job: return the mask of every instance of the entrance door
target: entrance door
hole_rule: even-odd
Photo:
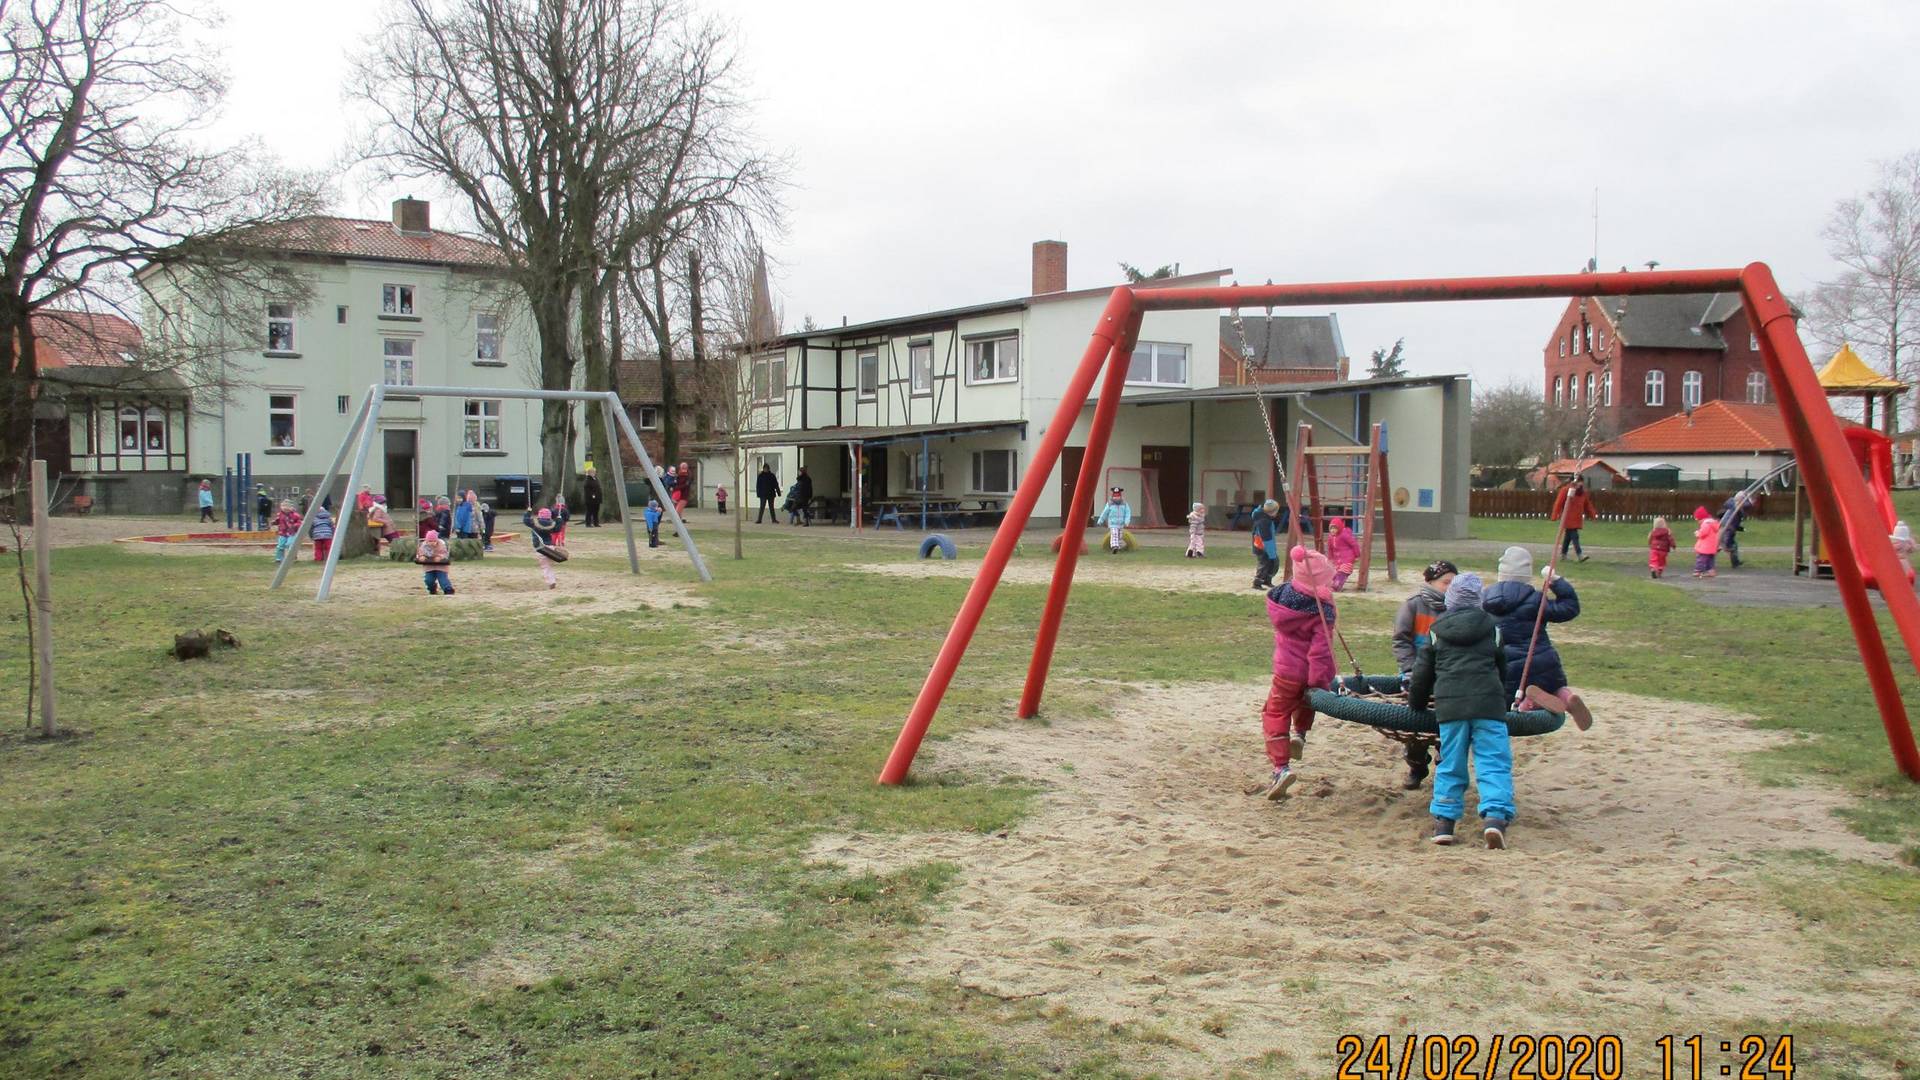
[[[389,507],[397,511],[414,507],[418,486],[416,482],[416,460],[417,433],[410,429],[389,429],[383,432],[383,444],[385,463],[385,492]]]
[[[1060,459],[1060,513],[1064,524],[1069,510],[1085,455],[1085,447],[1066,446],[1062,448]],[[1096,502],[1100,501],[1096,494]]]
[[[1190,449],[1185,446],[1142,446],[1141,467],[1156,470],[1156,480],[1159,492],[1160,512],[1170,526],[1184,521],[1191,509],[1190,486]]]

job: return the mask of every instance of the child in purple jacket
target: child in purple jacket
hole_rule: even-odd
[[[1267,592],[1267,608],[1275,639],[1272,686],[1261,714],[1265,745],[1272,769],[1264,794],[1270,801],[1284,798],[1297,776],[1293,765],[1301,757],[1314,715],[1306,697],[1311,689],[1332,687],[1336,672],[1329,638],[1336,614],[1332,600],[1334,570],[1325,555],[1297,545],[1291,551],[1293,579]]]

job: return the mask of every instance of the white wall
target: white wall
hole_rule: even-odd
[[[1371,420],[1387,425],[1387,459],[1390,487],[1387,494],[1391,501],[1395,490],[1405,488],[1409,495],[1405,504],[1392,502],[1395,515],[1432,514],[1444,510],[1442,446],[1445,418],[1442,388],[1416,387],[1373,393],[1371,400]]]

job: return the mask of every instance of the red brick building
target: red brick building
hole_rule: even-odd
[[[1573,299],[1564,309],[1543,350],[1545,399],[1548,409],[1573,410],[1583,417],[1591,400],[1599,398],[1596,428],[1602,437],[1636,428],[1710,401],[1767,404],[1774,401],[1752,328],[1737,293]]]

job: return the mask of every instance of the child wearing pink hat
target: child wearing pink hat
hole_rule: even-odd
[[[1698,523],[1694,548],[1696,557],[1693,574],[1695,578],[1712,578],[1716,576],[1715,561],[1720,544],[1720,523],[1703,505],[1694,510],[1694,517]]]
[[[1330,519],[1326,537],[1328,557],[1334,568],[1332,583],[1333,591],[1341,591],[1354,570],[1361,553],[1357,536],[1342,517],[1335,516]]]
[[[1295,766],[1302,754],[1315,715],[1306,700],[1310,689],[1331,687],[1336,674],[1329,636],[1337,614],[1332,602],[1334,571],[1326,556],[1301,546],[1291,548],[1292,579],[1267,592],[1267,613],[1274,629],[1273,676],[1270,691],[1261,713],[1266,748],[1272,771],[1263,791],[1267,799],[1276,801],[1284,798],[1297,777]]]
[[[421,540],[413,560],[423,567],[425,588],[431,596],[443,590],[446,595],[454,595],[455,591],[450,579],[449,570],[451,560],[449,546],[436,530],[429,530]]]
[[[542,507],[536,513],[528,512],[523,515],[523,521],[529,530],[535,557],[548,590],[557,589],[557,576],[554,568],[558,561],[564,561],[564,554],[557,559],[548,555],[558,547],[557,536],[562,526],[550,509]]]

